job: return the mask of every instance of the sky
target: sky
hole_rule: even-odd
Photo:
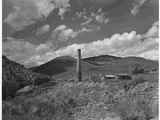
[[[28,67],[36,66],[44,63],[57,57],[69,55],[75,57],[77,56],[77,48],[82,48],[82,57],[89,57],[101,55],[111,55],[123,57],[131,56],[142,57],[153,60],[158,60],[158,34],[159,24],[158,10],[159,6],[158,0],[3,0],[3,16],[2,20],[3,24],[3,44],[2,48],[3,55],[5,55],[9,58]]]

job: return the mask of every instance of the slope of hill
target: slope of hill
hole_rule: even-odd
[[[50,77],[46,75],[42,75],[38,73],[35,73],[25,68],[24,66],[10,60],[5,56],[3,56],[2,59],[2,83],[3,99],[4,99],[9,96],[14,96],[17,90],[26,86],[32,84],[38,85],[51,80],[51,78]]]
[[[129,89],[126,91],[123,86],[127,83],[122,81],[112,83],[112,82],[101,81],[101,82],[86,81],[80,82],[67,82],[59,84],[53,87],[45,88],[45,89],[40,87],[30,94],[26,96],[18,96],[14,99],[10,101],[3,101],[2,110],[3,108],[3,120],[158,120],[158,113],[158,82],[154,79],[142,80],[144,79],[140,78],[129,82]]]
[[[92,63],[100,65],[100,67],[99,68],[94,70],[94,71],[98,71],[102,73],[110,74],[121,73],[131,73],[135,67],[143,68],[145,71],[149,71],[153,69],[159,70],[158,69],[158,61],[154,61],[145,59],[144,58],[136,57],[125,57],[119,58],[121,57],[105,56],[98,56],[93,58],[89,58],[85,59],[89,62],[93,62]]]
[[[96,56],[82,59],[85,61],[96,65],[103,65],[107,62],[113,61],[121,59],[122,58],[114,56],[108,55],[103,55],[99,56]]]
[[[82,71],[84,74],[91,73],[109,74],[124,73],[128,73],[132,72],[135,67],[137,66],[142,68],[146,70],[146,71],[154,69],[157,69],[158,71],[158,62],[156,61],[148,60],[143,58],[135,57],[119,57],[106,55],[102,55],[100,56],[92,57],[88,58],[84,58],[82,61]],[[64,57],[59,57],[49,62],[44,64],[37,67],[31,68],[31,70],[33,70],[35,72],[41,73],[49,75],[58,75],[67,76],[67,74],[73,74],[73,76],[75,75],[76,65],[76,61],[74,58],[67,56],[62,56]]]
[[[61,56],[63,57],[58,57],[53,60],[52,60],[47,63],[40,65],[41,66],[31,68],[32,71],[39,73],[41,73],[49,75],[55,75],[67,72],[75,72],[76,70],[76,59],[72,57],[68,56]],[[96,67],[96,66],[84,61],[82,61],[82,69],[83,71],[87,71],[88,70]]]
[[[2,105],[3,117],[4,120],[31,120],[29,119],[40,120],[52,119],[57,120],[78,120],[76,119],[85,120],[99,120],[103,119],[110,120],[152,120],[158,118],[158,84],[157,75],[156,73],[152,79],[138,76],[130,81],[109,81],[101,80],[101,78],[98,78],[99,82],[90,81],[74,82],[60,82],[54,86],[41,86],[37,87],[34,91],[26,95],[21,95],[17,96],[9,101],[3,101]],[[66,56],[62,57],[56,58],[57,64],[62,65],[65,69],[66,59],[68,60],[66,69],[67,67],[68,72],[64,72],[64,78],[67,79],[65,74],[70,74],[71,70],[72,70],[75,63],[75,59]],[[145,64],[149,64],[146,59],[138,58],[122,58],[118,60],[114,60],[109,62],[117,63],[115,61],[122,62],[120,63],[127,62],[131,63],[136,61],[141,62],[145,62]],[[93,66],[96,70],[102,66],[97,67],[84,61],[82,63],[83,67],[87,70],[91,70]],[[25,70],[24,67],[14,62],[8,61],[8,65],[10,63],[13,68],[14,64],[17,68]],[[153,61],[152,60],[150,64],[153,65]],[[53,59],[52,64],[55,62]],[[117,67],[113,69],[118,69]]]

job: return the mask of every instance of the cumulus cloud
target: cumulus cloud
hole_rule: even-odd
[[[12,4],[12,6],[14,9],[7,17],[5,20],[5,22],[6,22],[12,27],[17,30],[19,30],[23,28],[23,27],[31,24],[35,22],[35,20],[43,18],[41,17],[44,16],[48,16],[48,15],[54,8],[54,4],[50,4],[50,1],[48,0],[9,0],[10,4]]]
[[[48,16],[50,12],[57,8],[61,9],[60,12],[61,17],[65,12],[67,8],[68,7],[70,6],[68,2],[70,1],[68,0],[8,0],[9,2],[12,6],[14,10],[10,13],[4,21],[6,22],[12,27],[16,30],[20,30],[24,27],[33,23],[37,20],[43,19],[43,18]],[[63,12],[62,10],[63,8]]]
[[[34,56],[38,56],[37,55],[42,57],[45,54],[51,50],[51,49],[54,50],[54,48],[50,42],[47,42],[43,44],[37,45],[35,45],[31,43],[24,40],[17,40],[13,38],[7,38],[3,43],[2,51],[4,55],[8,56],[11,59],[25,65],[29,65],[27,64],[26,64],[29,59]],[[35,65],[37,65],[36,63]]]
[[[78,32],[75,32],[73,29],[69,28],[65,25],[60,25],[56,28],[54,29],[56,30],[53,30],[51,35],[51,39],[55,39],[61,41],[66,41],[72,38],[75,38],[78,34]]]
[[[68,27],[65,25],[60,25],[54,29],[56,30],[54,31],[60,31],[66,29]]]
[[[35,51],[34,50],[35,46],[27,42],[23,41],[8,40],[4,42],[3,43],[3,54],[4,54],[14,60],[21,63],[26,59],[27,59],[35,53],[31,53]]]
[[[82,26],[90,24],[93,20],[92,18],[88,18],[87,20],[81,23]]]
[[[25,39],[15,39],[11,37],[7,37],[6,39],[3,39],[3,54],[7,56],[11,59],[16,61],[27,66],[31,66],[38,65],[45,62],[49,58],[45,56],[48,56],[51,52],[51,54],[55,54],[54,51],[56,47],[56,46],[53,45],[52,41],[47,41],[44,43],[37,45],[36,45],[24,40]],[[68,40],[70,38],[74,38],[79,34],[83,32],[90,32],[91,30],[84,27],[81,29],[77,31],[72,30],[74,29],[68,28],[68,27],[64,25],[59,25],[54,31],[54,35],[57,36],[58,39],[57,40],[64,42],[64,40]],[[37,32],[37,34],[42,34],[48,31],[49,30],[49,26],[47,25],[43,25]],[[56,34],[58,35],[55,35]]]
[[[147,32],[147,33],[143,36],[148,37],[158,38],[159,26],[159,21],[155,22],[152,26]]]
[[[103,13],[99,13],[101,14],[96,14],[94,15],[95,19],[98,23],[102,23],[107,24],[109,22],[109,18],[104,15],[106,14]]]
[[[80,34],[84,32],[90,32],[93,30],[85,27],[84,27],[78,30],[73,30],[73,29],[68,27],[65,25],[59,25],[58,27],[53,30],[51,35],[51,39],[55,39],[61,41],[65,41],[75,38]]]
[[[107,24],[109,22],[109,18],[110,17],[106,16],[106,12],[104,12],[103,13],[102,8],[100,8],[95,12],[91,12],[90,15],[87,15],[87,11],[85,10],[84,10],[81,12],[77,13],[77,16],[84,19],[85,21],[80,24],[82,25],[85,26],[83,25],[88,25],[93,22],[96,21],[94,22],[102,24]]]
[[[114,3],[118,1],[119,0],[90,0],[90,1],[95,3],[95,4],[99,3],[97,4],[105,4],[109,5]]]
[[[64,17],[65,13],[69,10],[66,8],[59,8],[59,10],[58,14],[61,18],[61,20],[64,20]]]
[[[152,32],[152,36],[151,33],[150,31],[150,36],[145,37],[148,35],[148,32],[144,33],[146,34],[138,34],[134,31],[132,31],[128,33],[127,32],[122,34],[115,34],[110,37],[111,38],[106,38],[103,40],[98,40],[90,43],[78,44],[73,44],[63,48],[61,48],[55,51],[53,50],[51,50],[47,52],[41,57],[38,55],[34,56],[27,60],[28,64],[34,62],[32,61],[37,61],[37,64],[41,64],[53,59],[54,58],[61,56],[69,55],[70,56],[77,57],[77,49],[82,49],[82,53],[83,57],[88,57],[107,54],[112,55],[118,56],[122,57],[131,56],[143,57],[148,59],[157,60],[158,58],[158,37],[152,37],[155,35],[157,36],[157,31]],[[156,23],[153,24],[153,25],[148,31],[152,30],[155,26]],[[143,41],[141,40],[144,39]]]
[[[47,25],[44,25],[37,30],[36,34],[37,36],[40,35],[44,34],[48,32],[49,32],[50,28],[50,25],[46,24]]]
[[[26,26],[36,22],[38,20],[40,20],[48,16],[50,12],[57,8],[59,9],[58,15],[62,18],[60,19],[64,19],[64,14],[69,10],[67,9],[71,7],[70,2],[70,0],[6,0],[10,2],[7,2],[7,4],[11,4],[11,5],[13,9],[11,12],[4,21],[8,23],[10,26],[16,30],[20,30],[24,28]],[[99,23],[103,23],[106,24],[108,23],[110,19],[106,16],[105,16],[103,12],[99,10],[100,12],[97,11],[97,12],[94,17],[92,16],[88,16],[88,18],[84,12],[77,13],[79,17],[84,16],[82,17],[87,17],[86,21],[83,23],[82,24],[86,25],[91,23],[93,20]],[[137,14],[139,10],[147,0],[129,0],[133,3],[133,7],[131,11],[132,14],[135,15]],[[101,4],[102,6],[104,5],[108,5],[108,6],[120,1],[121,0],[88,0],[89,2],[90,3],[95,3],[96,5]],[[77,3],[78,3],[82,1],[78,1]],[[85,3],[84,1],[81,2]],[[91,5],[93,4],[89,4]],[[87,12],[86,10],[85,12]]]
[[[158,60],[159,58],[159,53],[157,49],[153,49],[153,50],[148,51],[141,54],[138,56],[143,57],[148,59],[152,58],[154,60]]]
[[[137,16],[137,12],[138,13],[140,8],[144,5],[144,3],[148,1],[149,0],[133,0],[133,8],[131,10],[131,14],[135,16],[136,14]]]
[[[57,56],[70,55],[74,57],[75,57],[77,52],[75,51],[79,48],[83,49],[82,50],[83,57],[88,57],[105,54],[109,54],[119,56],[139,56],[143,57],[143,53],[146,53],[150,51],[157,50],[158,48],[158,43],[155,39],[151,38],[146,39],[144,42],[141,41],[142,37],[141,35],[135,33],[137,32],[133,31],[129,33],[117,34],[114,35],[110,38],[105,38],[104,40],[100,40],[85,44],[74,44],[54,52],[55,54],[51,57]],[[152,53],[152,56],[154,56],[154,53]]]
[[[155,29],[155,26],[157,26],[157,22],[155,22],[151,28],[144,34],[138,34],[134,31],[127,33],[128,32],[121,34],[115,34],[110,37],[111,38],[106,38],[103,40],[98,40],[90,43],[84,44],[73,44],[64,48],[59,49],[59,50],[47,52],[45,55],[45,58],[49,58],[47,59],[50,60],[56,57],[61,56],[67,55],[75,57],[77,56],[77,50],[78,48],[82,49],[82,53],[83,57],[88,57],[106,54],[108,54],[122,57],[131,56],[143,57],[149,59],[157,60],[158,58],[158,45],[159,47],[158,38],[158,29]],[[44,63],[47,60],[45,59],[33,59],[34,57],[31,59],[33,60],[40,61]],[[143,38],[143,42],[142,40]]]
[[[79,33],[80,32],[76,32],[72,30],[74,29],[69,28],[67,29],[66,29],[62,31],[61,32],[59,35],[58,40],[62,41],[60,40],[64,41],[69,40],[71,37],[71,39],[76,37]]]
[[[112,55],[123,57],[130,56],[144,57],[144,58],[156,60],[158,59],[158,46],[159,48],[158,39],[158,29],[157,22],[155,22],[149,30],[144,34],[137,34],[135,31],[127,32],[120,34],[117,33],[113,35],[109,38],[105,38],[102,40],[98,40],[93,42],[80,44],[73,44],[57,50],[56,51],[54,47],[49,41],[43,44],[38,45],[34,45],[28,42],[22,41],[16,41],[11,39],[5,42],[4,41],[3,53],[17,61],[27,66],[31,66],[38,65],[42,64],[56,57],[67,55],[75,57],[77,57],[77,50],[78,48],[82,49],[82,56],[84,57],[88,57],[107,54]],[[68,28],[64,25],[62,25],[56,28],[59,30],[63,30]],[[71,29],[69,33],[72,31]]]

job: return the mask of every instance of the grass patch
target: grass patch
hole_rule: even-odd
[[[149,120],[157,116],[158,116],[158,87],[156,82],[145,81],[140,78],[136,81],[144,81],[140,82],[133,83],[137,80],[130,82],[131,87],[126,91],[124,87],[124,82],[107,83],[104,81],[98,82],[94,81],[76,82],[63,82],[54,87],[45,88],[38,88],[31,94],[27,96],[19,96],[14,99],[10,101],[3,101],[3,120],[28,120],[32,119],[37,120]]]

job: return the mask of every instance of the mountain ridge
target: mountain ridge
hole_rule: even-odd
[[[119,57],[108,55],[99,55],[101,56],[97,56],[85,58],[82,59],[82,70],[84,73],[87,72],[96,72],[111,73],[128,73],[132,70],[130,69],[131,67],[133,71],[133,68],[137,65],[138,65],[146,70],[155,69],[153,68],[159,69],[157,68],[158,64],[158,61],[154,61],[139,57],[133,57],[135,56],[127,57]],[[31,68],[30,69],[35,72],[46,74],[53,76],[59,74],[69,72],[75,73],[76,71],[76,59],[72,57],[66,56],[61,56],[63,57],[59,57],[52,60],[39,66]],[[58,68],[59,66],[60,71],[58,71],[55,70],[58,70],[54,68]]]

